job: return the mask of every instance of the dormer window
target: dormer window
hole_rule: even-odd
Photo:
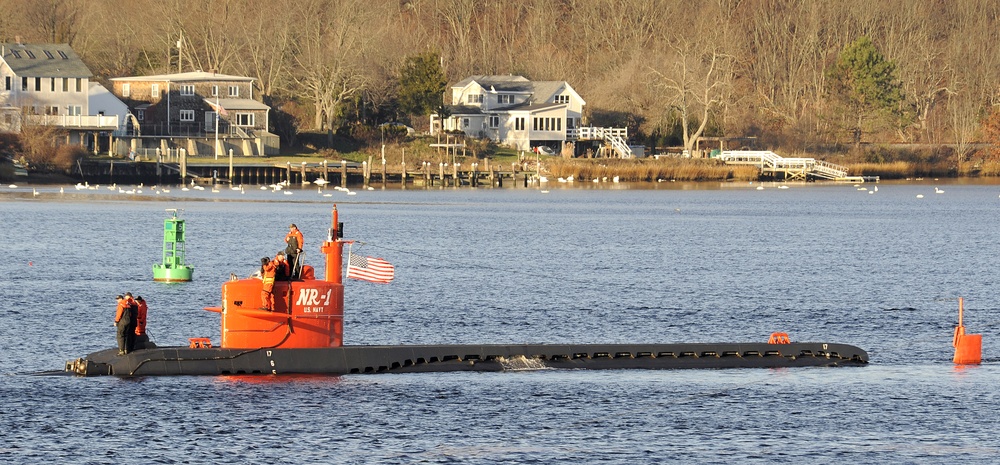
[[[568,104],[569,102],[569,96],[567,95],[558,95],[554,97],[554,103],[561,104]]]
[[[513,104],[514,102],[514,96],[510,94],[498,94],[497,97],[497,103],[500,104]]]

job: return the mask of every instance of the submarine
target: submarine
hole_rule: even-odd
[[[821,366],[863,366],[868,364],[868,355],[863,349],[847,344],[820,342],[792,342],[785,333],[773,333],[767,342],[576,344],[343,345],[344,317],[343,248],[352,241],[343,239],[343,225],[334,204],[331,226],[320,250],[325,258],[324,277],[316,280],[313,268],[305,264],[297,278],[278,281],[274,284],[275,305],[271,311],[262,309],[261,293],[263,281],[256,278],[238,279],[234,276],[221,287],[221,306],[204,308],[221,316],[221,342],[215,346],[209,338],[190,338],[188,346],[158,347],[150,343],[125,355],[119,355],[116,348],[109,348],[66,362],[64,371],[75,375],[130,377],[196,375],[209,376],[244,375],[319,374],[332,375],[472,371],[496,372],[523,369],[684,369],[775,368]]]

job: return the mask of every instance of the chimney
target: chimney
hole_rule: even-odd
[[[17,44],[18,45],[23,45],[21,42],[21,37],[20,35],[16,35],[15,37],[15,41]]]

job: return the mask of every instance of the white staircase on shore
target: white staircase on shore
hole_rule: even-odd
[[[627,143],[628,137],[628,133],[627,128],[580,127],[567,131],[567,134],[570,139],[581,140],[603,140],[608,143],[615,152],[621,158],[633,158],[633,152]]]
[[[833,180],[846,178],[849,170],[843,166],[811,158],[788,158],[782,157],[770,151],[723,151],[718,157],[728,165],[747,165],[758,166],[763,174],[785,173],[785,179],[805,179],[809,176]]]

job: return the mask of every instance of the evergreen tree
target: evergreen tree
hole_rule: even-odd
[[[838,57],[836,63],[827,70],[830,96],[841,105],[841,110],[845,111],[845,125],[852,129],[854,142],[860,143],[862,134],[881,124],[901,121],[903,114],[901,107],[903,100],[902,84],[896,75],[896,66],[893,61],[885,59],[869,38],[864,36],[845,46]]]
[[[442,103],[442,96],[447,82],[440,64],[440,59],[437,53],[430,52],[414,56],[408,57],[401,71],[399,93],[399,100],[402,110],[408,114],[424,116],[429,115],[440,107]]]

